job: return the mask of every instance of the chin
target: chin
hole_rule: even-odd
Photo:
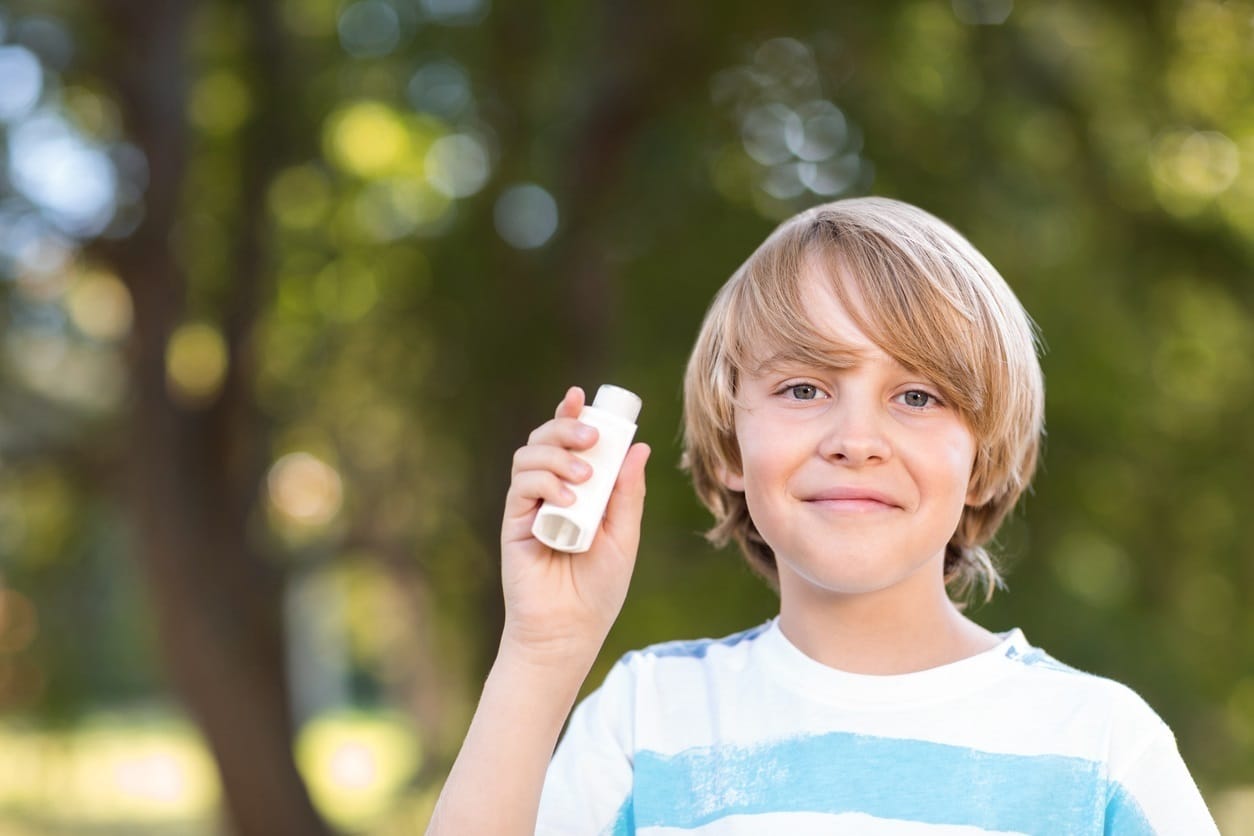
[[[785,566],[783,571],[793,576],[786,580],[781,572],[781,591],[786,584],[807,590],[809,594],[828,595],[834,597],[847,597],[873,595],[908,586],[919,589],[920,572],[927,572],[934,560],[910,567],[877,565],[876,560],[857,560],[846,557],[840,567],[826,566],[799,569],[792,566]],[[943,576],[940,562],[936,562],[936,583],[943,587]]]
[[[791,581],[791,585],[806,589],[812,594],[824,594],[839,597],[846,597],[875,594],[899,586],[905,579],[901,577],[887,577],[871,572],[865,574],[849,573],[817,575],[798,575]]]

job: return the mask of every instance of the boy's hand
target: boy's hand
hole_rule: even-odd
[[[590,477],[587,465],[570,451],[589,449],[597,440],[597,430],[576,420],[584,403],[584,391],[572,386],[557,408],[555,418],[536,429],[515,455],[502,526],[502,572],[506,617],[501,649],[533,663],[566,667],[577,665],[590,666],[623,604],[638,548],[645,488],[644,467],[651,448],[638,442],[629,449],[610,498],[604,519],[589,551],[575,555],[553,550],[536,540],[530,531],[543,500],[565,506],[572,504],[574,497],[562,482],[579,483]]]

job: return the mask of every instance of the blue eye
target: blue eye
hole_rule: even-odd
[[[929,405],[930,402],[934,400],[934,396],[927,392],[919,390],[912,390],[905,393],[901,396],[904,404],[913,408],[923,408]]]
[[[798,384],[787,387],[787,391],[791,393],[796,400],[812,400],[816,398],[819,393],[817,387],[811,384]]]

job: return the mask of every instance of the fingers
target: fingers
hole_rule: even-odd
[[[540,501],[549,501],[561,506],[567,506],[574,502],[574,495],[564,483],[577,484],[586,481],[592,474],[591,467],[572,451],[588,449],[596,443],[598,436],[596,429],[579,421],[578,417],[584,405],[584,393],[579,387],[570,387],[558,406],[554,418],[539,427],[530,434],[527,444],[515,451],[511,472],[511,483],[506,499],[506,516],[516,518],[525,516],[534,511]]]
[[[572,386],[566,392],[555,413],[555,417],[573,417],[578,416],[585,402],[585,395],[582,389],[576,386]]]
[[[634,443],[628,451],[609,501],[604,524],[606,532],[628,553],[634,553],[639,541],[640,529],[646,491],[645,466],[652,450],[646,443]]]
[[[515,476],[526,471],[542,470],[554,473],[564,480],[576,484],[584,481],[592,475],[592,468],[586,461],[563,447],[546,444],[530,444],[517,450],[514,455],[511,475]]]
[[[521,517],[531,514],[536,508],[539,501],[548,501],[563,507],[571,505],[575,500],[575,495],[555,473],[542,470],[530,470],[515,474],[506,497],[505,515],[507,519]]]
[[[566,416],[554,418],[534,430],[528,438],[528,445],[547,445],[576,450],[587,449],[595,443],[599,435],[597,429],[581,422],[575,417]]]

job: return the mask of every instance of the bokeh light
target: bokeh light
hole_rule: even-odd
[[[89,270],[80,274],[68,290],[66,296],[66,307],[71,319],[80,332],[93,339],[104,341],[118,341],[130,332],[133,315],[133,308],[130,293],[122,282],[114,275],[103,270]]]
[[[362,177],[376,177],[396,171],[415,153],[409,131],[398,113],[384,103],[364,101],[353,104],[332,115],[327,126],[327,144],[331,157],[346,171]]]
[[[1154,184],[1163,208],[1177,214],[1191,214],[1199,210],[1207,200],[1216,196],[1233,184],[1240,171],[1238,147],[1231,139],[1218,131],[1196,131],[1187,130],[1166,132],[1157,139],[1151,152],[1150,163],[1154,178]]]
[[[358,195],[353,204],[355,217],[359,227],[369,239],[378,242],[392,241],[420,231],[428,231],[442,219],[451,205],[450,197],[436,189],[425,177],[401,176],[369,183]]]
[[[494,210],[494,220],[497,231],[506,242],[518,249],[533,249],[542,246],[550,240],[557,230],[558,222],[558,210],[556,202],[548,192],[536,184],[519,184],[507,188],[497,200]]]
[[[45,305],[47,325],[40,326],[37,321],[28,326],[10,328],[4,337],[6,359],[19,382],[31,391],[42,395],[57,403],[91,414],[114,412],[122,402],[127,386],[126,370],[118,351],[107,350],[70,338],[61,326],[59,310]],[[58,427],[59,422],[48,422],[46,429]]]
[[[212,400],[223,384],[227,370],[228,356],[225,340],[218,329],[206,323],[189,323],[179,327],[169,339],[166,355],[167,382],[171,396],[178,402],[188,407],[199,407]]]
[[[711,161],[711,178],[718,191],[733,202],[751,204],[767,217],[783,217],[796,211],[815,197],[830,198],[867,187],[874,169],[862,156],[862,133],[837,104],[825,97],[813,48],[795,38],[779,37],[767,40],[754,51],[753,61],[718,72],[712,80],[711,95],[716,105],[729,109],[739,132],[738,152],[726,146]]]
[[[449,59],[438,59],[424,65],[414,73],[407,86],[407,97],[414,108],[447,119],[452,119],[462,114],[472,102],[470,83],[466,72],[460,64]]]
[[[31,234],[19,243],[16,253],[18,290],[27,299],[47,302],[56,300],[65,289],[68,283],[70,268],[74,260],[75,250],[73,241],[66,236],[46,227],[33,217],[25,231]]]
[[[339,472],[311,453],[300,451],[284,455],[272,466],[267,477],[268,493],[272,506],[289,521],[305,527],[320,527],[332,520],[340,510],[343,500],[343,487]]]
[[[68,234],[80,237],[90,237],[104,230],[112,217],[117,186],[116,172],[107,153],[87,141],[60,115],[51,111],[43,111],[14,126],[9,136],[9,167],[13,185],[33,202],[41,207],[52,221]]]
[[[21,119],[31,112],[38,101],[43,87],[43,72],[37,57],[24,47],[16,45],[0,46],[0,121],[12,121]]]
[[[452,134],[435,140],[428,151],[426,158],[426,167],[431,185],[444,194],[452,198],[463,198],[477,193],[486,183],[489,173],[488,154],[482,142],[474,136],[467,134]]]
[[[301,730],[297,745],[298,761],[317,805],[334,821],[343,825],[366,825],[384,813],[419,764],[419,745],[409,725],[399,717],[385,714],[344,711],[324,714],[309,723]]]
[[[815,100],[801,105],[785,125],[785,140],[789,150],[803,161],[816,162],[830,158],[844,147],[849,135],[848,122],[841,110],[834,103],[824,100]]]
[[[337,28],[342,46],[349,55],[359,58],[380,57],[391,53],[401,41],[400,18],[396,9],[384,0],[360,0],[346,6],[338,18]]]
[[[60,832],[79,832],[121,821],[136,825],[176,827],[188,821],[208,819],[218,803],[219,791],[213,764],[201,740],[187,723],[141,713],[99,715],[86,719],[80,728],[55,741],[51,734],[15,725],[0,726],[0,745],[7,756],[0,759],[0,809],[36,815]]]
[[[744,118],[741,124],[741,133],[746,153],[757,162],[763,165],[774,165],[791,159],[788,138],[789,134],[800,135],[802,131],[801,121],[794,112],[782,103],[775,102],[752,109]]]

